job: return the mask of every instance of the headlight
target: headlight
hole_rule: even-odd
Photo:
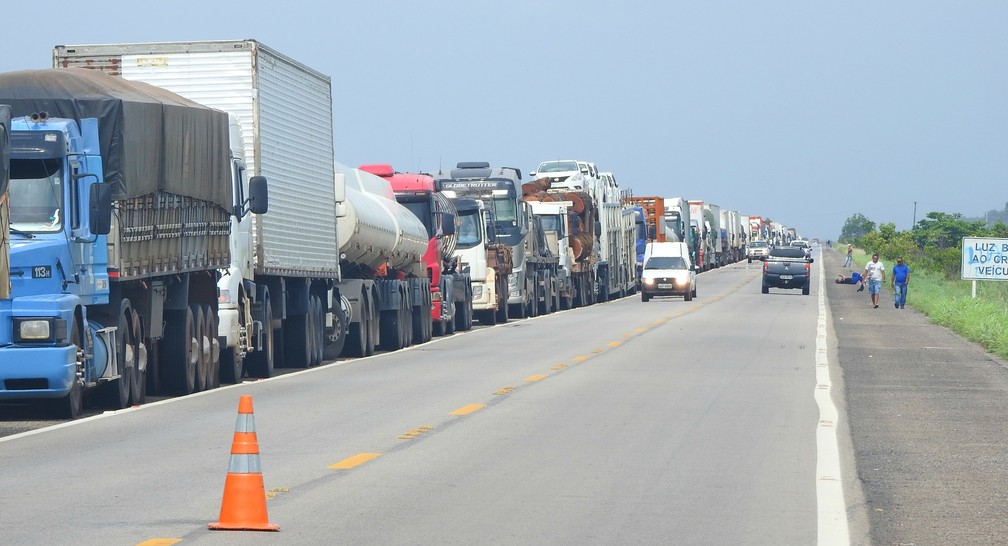
[[[643,278],[642,281],[645,285],[650,285],[648,286],[655,284],[655,279],[653,278]]]
[[[218,303],[222,304],[227,303],[231,303],[231,299],[230,290],[226,289],[219,289]]]
[[[483,286],[479,285],[475,285],[472,287],[473,295],[473,300],[482,298],[483,294]]]
[[[54,317],[42,317],[38,318],[13,318],[14,334],[14,342],[48,342],[52,343],[57,341],[66,339],[67,335],[66,321],[62,319]]]
[[[508,278],[508,283],[509,287],[517,287],[519,279],[519,274],[517,273],[511,273]]]

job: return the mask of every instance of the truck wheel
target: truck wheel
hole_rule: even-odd
[[[131,381],[131,404],[138,405],[145,403],[146,387],[147,362],[148,351],[143,334],[142,322],[140,316],[135,313],[131,312],[133,345],[135,349],[134,355],[134,369]]]
[[[310,368],[313,353],[312,340],[312,317],[313,313],[312,296],[308,295],[308,307],[304,314],[290,315],[283,320],[282,335],[282,340],[286,351],[283,366],[295,368]]]
[[[247,357],[247,369],[250,377],[267,378],[272,376],[274,368],[274,331],[272,325],[272,308],[270,299],[266,298],[264,305],[264,310],[262,330],[261,350],[251,352]]]
[[[496,311],[492,310],[477,311],[475,315],[481,324],[489,326],[494,326],[497,322],[496,320],[497,316]]]
[[[402,326],[401,321],[402,317],[402,313],[401,309],[380,311],[380,323],[379,328],[380,336],[379,340],[381,349],[388,351],[394,351],[402,348]]]
[[[114,409],[121,409],[129,406],[132,384],[135,348],[132,344],[132,338],[131,305],[129,299],[123,299],[120,303],[120,309],[116,319],[117,329],[115,339],[116,344],[115,349],[120,371],[120,378],[104,385],[104,397],[106,405]]]
[[[498,324],[506,324],[509,320],[510,317],[509,312],[509,305],[506,303],[502,303],[499,307],[497,311],[496,317]],[[503,300],[506,302],[506,299]]]
[[[340,357],[346,345],[349,334],[347,322],[347,318],[338,300],[332,310],[332,326],[327,327],[325,336],[323,352],[323,360],[334,360]],[[326,322],[323,316],[323,324]]]
[[[236,347],[227,347],[220,350],[220,360],[221,372],[220,377],[223,382],[234,384],[240,382],[244,371],[244,359],[238,357],[239,353]],[[249,336],[247,326],[245,323],[245,308],[243,304],[239,304],[238,311],[239,331],[244,331]],[[240,338],[238,344],[244,343],[244,339]]]
[[[48,411],[52,417],[63,419],[76,419],[80,414],[83,402],[82,389],[79,379],[75,378],[68,393],[65,397],[55,400],[49,401]],[[83,363],[82,359],[83,351],[82,338],[80,322],[75,315],[73,322],[71,334],[71,342],[75,350],[76,368],[78,370],[82,369]]]
[[[163,353],[160,360],[164,367],[164,376],[166,389],[173,394],[190,394],[194,391],[197,355],[197,349],[195,345],[194,318],[191,308],[167,312],[164,336],[161,345]]]
[[[207,388],[206,379],[208,375],[207,369],[209,364],[207,352],[207,345],[205,341],[206,330],[205,315],[201,306],[195,305],[190,306],[195,322],[195,328],[193,340],[195,346],[196,364],[194,392],[201,392]]]
[[[362,315],[357,323],[350,324],[348,328],[347,346],[348,354],[355,357],[366,357],[369,353],[367,348],[370,339],[369,324],[369,310],[366,299],[362,299],[361,313]]]
[[[208,305],[203,306],[205,330],[202,343],[202,349],[207,362],[206,370],[207,372],[205,383],[206,389],[214,389],[220,387],[220,351],[219,342],[217,336],[217,320],[212,306]]]
[[[750,264],[752,263],[752,258],[750,257],[751,258],[747,258],[747,263]]]
[[[430,307],[426,309],[422,306],[413,306],[411,311],[412,317],[412,340],[413,344],[421,344],[430,340],[429,330],[432,319]]]

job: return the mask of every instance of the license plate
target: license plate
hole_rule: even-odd
[[[793,276],[791,275],[782,275],[784,274],[780,275],[780,279],[785,280],[789,280],[793,279]]]
[[[660,289],[670,289],[674,286],[670,283],[660,283],[656,286]]]

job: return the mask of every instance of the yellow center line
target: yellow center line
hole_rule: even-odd
[[[485,407],[485,404],[468,404],[449,413],[455,415],[466,415],[474,412]]]
[[[357,466],[380,456],[380,453],[360,453],[329,466],[330,469],[349,469]]]
[[[182,539],[174,538],[155,538],[153,539],[149,539],[137,544],[137,546],[168,546],[176,544],[182,541]]]
[[[644,333],[646,330],[642,328],[639,328],[635,329],[635,332],[639,334],[642,333]]]
[[[581,355],[574,357],[572,360],[576,362],[582,362],[588,359],[589,357],[585,355]]]
[[[528,377],[524,379],[524,381],[531,382],[533,382],[538,381],[547,377],[547,375],[543,374],[539,374],[537,375],[533,375]]]
[[[560,370],[567,367],[567,364],[557,364],[550,369],[555,370]]]
[[[619,346],[623,343],[620,341],[613,341],[608,344],[609,347],[614,347],[614,348]]]
[[[605,350],[601,348],[597,348],[590,351],[594,354],[598,354],[603,352]]]

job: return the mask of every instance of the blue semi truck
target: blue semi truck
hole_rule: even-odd
[[[57,416],[72,418],[80,413],[84,395],[112,409],[143,403],[148,385],[165,392],[185,393],[213,386],[219,366],[216,324],[219,268],[229,265],[230,216],[265,212],[267,204],[265,178],[252,181],[249,201],[234,207],[228,114],[202,106],[156,87],[82,69],[54,69],[0,73],[0,103],[11,106],[10,173],[10,294],[0,301],[0,401],[33,400],[44,402]]]

